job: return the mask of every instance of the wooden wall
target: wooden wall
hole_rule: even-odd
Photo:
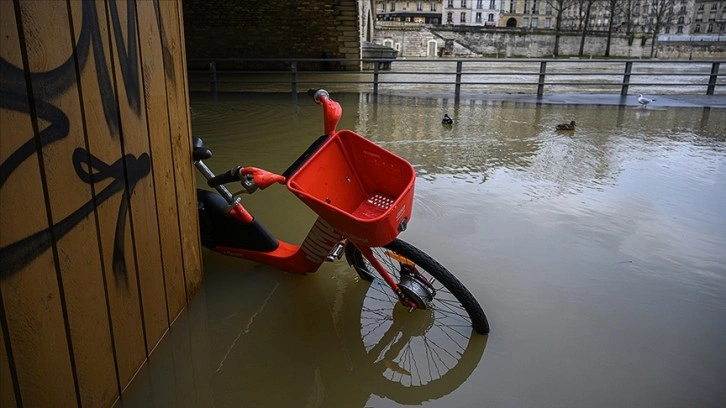
[[[202,277],[193,170],[190,159],[190,123],[181,3],[168,0],[1,0],[0,7],[0,335],[0,406],[5,407],[95,407],[112,406],[201,284]]]

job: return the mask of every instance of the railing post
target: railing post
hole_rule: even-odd
[[[216,62],[213,61],[209,63],[210,75],[210,84],[211,92],[216,94],[217,90],[217,79]]]
[[[379,65],[378,63],[374,63],[373,82],[373,93],[374,97],[378,97],[379,77]]]
[[[541,61],[540,66],[539,76],[538,79],[537,96],[539,97],[543,96],[544,90],[545,81],[546,67],[547,62],[545,61]]]
[[[628,94],[629,85],[632,69],[633,62],[631,61],[627,61],[625,66],[625,70],[621,89],[621,96],[627,96]]]
[[[297,93],[297,84],[298,80],[297,63],[292,61],[291,66],[291,90],[293,97],[296,97]]]
[[[711,72],[709,79],[709,83],[707,89],[707,95],[713,95],[716,86],[718,75],[720,64],[719,62],[713,62]]]
[[[458,99],[460,95],[461,84],[462,72],[462,61],[457,61],[456,71],[455,96]]]

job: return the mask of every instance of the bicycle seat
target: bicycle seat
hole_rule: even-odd
[[[197,137],[193,137],[193,161],[197,161],[212,158],[212,152],[208,149],[203,147],[203,142],[201,138]]]

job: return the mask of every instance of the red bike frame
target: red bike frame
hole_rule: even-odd
[[[314,100],[324,108],[324,132],[329,138],[288,178],[256,168],[250,167],[239,170],[240,176],[252,178],[256,187],[263,189],[274,183],[285,183],[286,187],[319,215],[317,219],[300,246],[279,240],[279,247],[271,251],[261,251],[229,246],[216,246],[215,251],[227,255],[263,263],[288,272],[301,274],[316,271],[325,260],[340,259],[345,244],[352,243],[370,263],[398,296],[404,299],[395,280],[377,260],[373,255],[371,247],[384,245],[394,240],[399,233],[404,230],[411,215],[415,172],[409,163],[356,134],[346,130],[337,132],[336,127],[342,115],[342,109],[339,103],[331,99],[325,91],[320,90],[314,94]],[[239,201],[235,200],[229,212],[231,216],[243,223],[251,223],[254,219]],[[381,191],[371,195],[370,190]],[[412,307],[411,302],[406,301],[407,306]]]

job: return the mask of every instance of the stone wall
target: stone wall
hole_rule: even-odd
[[[543,58],[552,57],[555,38],[550,32],[523,32],[518,30],[496,29],[485,29],[476,27],[446,26],[406,26],[379,25],[376,30],[375,43],[383,44],[387,41],[392,42],[394,47],[398,46],[400,57],[427,57],[427,49],[429,41],[437,41],[437,56],[460,57],[512,57]],[[726,42],[714,43],[679,43],[658,43],[656,57],[676,59],[720,59],[726,57]],[[614,35],[611,41],[610,57],[627,58],[646,58],[650,56],[651,38],[637,38],[629,45],[626,36]],[[608,39],[605,34],[592,32],[586,37],[584,47],[584,56],[603,57]],[[581,37],[579,33],[564,34],[560,37],[559,56],[575,56],[579,54]]]
[[[263,2],[216,0],[183,0],[184,21],[187,55],[189,59],[208,58],[317,58],[324,57],[357,59],[361,57],[361,31],[366,26],[361,23],[362,11],[369,12],[370,8],[363,8],[358,0],[337,0],[333,1],[305,0],[286,2],[275,1]],[[279,68],[286,69],[282,61]]]

